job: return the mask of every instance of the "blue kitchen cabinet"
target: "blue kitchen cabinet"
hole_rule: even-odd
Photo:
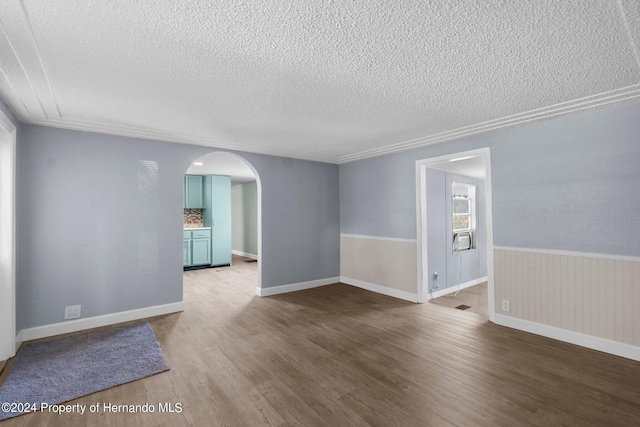
[[[198,175],[185,175],[184,182],[184,199],[183,208],[194,208],[201,209],[204,207],[203,202],[203,190],[204,176]]]
[[[190,232],[184,232],[184,234],[189,234],[189,237],[183,237],[183,267],[187,267],[191,266],[191,258],[192,260],[191,251],[191,241]]]
[[[209,265],[211,264],[211,231],[207,229],[203,230],[183,231],[183,267],[189,267]]]
[[[231,181],[230,176],[220,175],[208,175],[204,177],[204,197],[203,224],[206,227],[211,227],[211,264],[214,266],[226,266],[231,265],[231,197]]]
[[[192,253],[192,266],[210,265],[212,263],[211,250],[211,230],[199,230],[197,231],[192,231],[191,247]]]

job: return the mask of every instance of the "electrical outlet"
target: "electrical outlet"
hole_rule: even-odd
[[[80,318],[81,316],[81,305],[76,305],[74,306],[66,306],[65,309],[64,318],[65,320],[72,319]]]
[[[507,312],[511,311],[510,310],[510,301],[508,300],[503,299],[502,302],[502,311]]]

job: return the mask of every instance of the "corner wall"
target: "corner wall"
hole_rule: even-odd
[[[494,246],[499,248],[494,255],[496,322],[527,330],[520,321],[542,326],[535,332],[569,341],[579,335],[580,344],[606,350],[612,342],[626,345],[623,356],[640,359],[638,339],[618,331],[618,326],[611,326],[610,313],[638,324],[634,313],[640,311],[640,302],[635,295],[640,291],[631,261],[640,256],[640,248],[633,236],[639,227],[640,195],[640,150],[637,142],[640,138],[640,103],[629,103],[495,131],[458,140],[340,165],[340,218],[342,235],[356,235],[411,240],[416,238],[415,161],[487,147],[491,150],[492,205]],[[595,258],[622,257],[629,262],[606,263],[605,269],[589,270],[584,279],[570,281],[568,270],[548,269],[534,262],[515,266],[505,252],[522,250],[532,251],[573,252],[580,258],[585,254],[600,254]],[[341,254],[343,272],[355,268],[347,264],[356,259],[363,263],[359,270],[384,269],[380,276],[407,275],[409,271],[397,272],[398,268],[412,268],[391,263],[377,264],[377,259],[391,259],[394,255],[391,248],[374,260],[357,256],[357,248],[342,247],[348,252]],[[570,322],[555,314],[559,307],[571,307],[574,312],[589,313]],[[596,276],[616,284],[608,288],[590,289]],[[500,311],[501,299],[509,299],[513,312]],[[607,310],[591,301],[606,297]],[[549,313],[546,319],[528,316],[531,312]],[[406,291],[406,285],[392,284],[393,289]],[[497,274],[508,267],[519,273]],[[563,333],[554,335],[556,329]]]
[[[232,224],[232,251],[236,254],[256,259],[258,254],[257,224],[258,220],[257,191],[257,182],[249,182],[249,183],[234,185],[231,188]]]
[[[128,316],[144,316],[156,307],[172,312],[182,308],[182,269],[183,177],[190,163],[197,158],[217,149],[28,125],[24,125],[18,151],[17,204],[17,264],[19,328],[26,330],[24,340],[40,335],[67,332],[73,327],[96,326],[87,319],[103,322],[120,321]],[[234,153],[251,163],[261,178],[262,210],[262,289],[321,280],[333,280],[339,276],[338,165],[245,153]],[[63,321],[64,307],[68,305],[82,305],[82,319]]]

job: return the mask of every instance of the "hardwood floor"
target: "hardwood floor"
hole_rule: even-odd
[[[459,292],[446,295],[430,300],[429,303],[440,305],[445,307],[454,308],[458,307],[462,305],[467,307],[469,307],[463,310],[468,313],[475,313],[488,319],[488,307],[487,282],[485,282],[460,290]]]
[[[28,414],[4,421],[0,426],[105,426],[138,425],[169,426],[254,426],[258,425],[371,426],[403,425],[408,426],[624,426],[637,425],[640,418],[640,363],[494,325],[482,317],[432,304],[414,304],[340,284],[271,297],[255,297],[256,265],[235,257],[233,267],[184,272],[185,312],[149,320],[172,370],[75,400],[71,404],[136,404],[181,403],[181,413],[142,413]]]

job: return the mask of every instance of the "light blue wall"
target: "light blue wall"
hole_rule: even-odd
[[[340,264],[338,169],[337,165],[282,158],[245,154],[245,158],[257,168],[262,186],[262,244],[261,261],[263,265],[263,284],[273,286],[339,276],[339,262]]]
[[[445,197],[446,175],[445,171],[427,168],[426,173],[425,189],[426,203],[427,226],[428,286],[429,293],[445,289],[448,281],[447,272],[447,243],[449,233],[447,232],[445,220],[446,212]],[[434,272],[438,274],[437,280],[434,276]]]
[[[341,165],[336,165],[236,152],[254,166],[262,182],[263,286],[267,287],[339,276],[339,233],[415,239],[415,160],[491,146],[493,194],[494,244],[498,245],[640,256],[640,248],[635,238],[639,224],[640,195],[640,104],[634,103],[539,122],[418,149]],[[183,176],[191,161],[214,149],[23,125],[18,130],[17,246],[18,252],[17,288],[18,329],[60,322],[65,305],[83,304],[83,318],[182,300],[181,248]],[[154,182],[154,161],[157,166],[157,186]]]
[[[433,273],[438,272],[438,291],[483,277],[487,275],[486,256],[486,236],[484,218],[486,205],[485,200],[484,181],[440,170],[426,168],[426,186],[427,230],[428,237],[427,244],[429,291],[433,289],[434,281]],[[452,243],[451,180],[476,184],[477,217],[476,234],[476,249],[453,254]]]
[[[181,261],[183,177],[191,161],[215,149],[26,125],[23,125],[18,151],[17,226],[18,252],[18,321],[20,329],[61,322],[65,305],[82,304],[82,317],[87,317],[182,301],[182,266]],[[339,258],[338,172],[336,165],[237,152],[258,171],[262,185],[263,245],[263,288],[339,276]]]
[[[248,183],[235,185],[231,187],[232,212],[232,248],[233,250],[257,256],[257,249],[258,245],[257,236],[258,209],[257,204],[257,182],[253,181]]]
[[[485,147],[491,148],[494,245],[564,250],[635,256],[640,256],[640,246],[634,237],[640,224],[640,123],[640,103],[631,103],[556,118],[390,155],[340,165],[340,211],[341,233],[416,239],[415,208],[415,161],[432,157]]]

